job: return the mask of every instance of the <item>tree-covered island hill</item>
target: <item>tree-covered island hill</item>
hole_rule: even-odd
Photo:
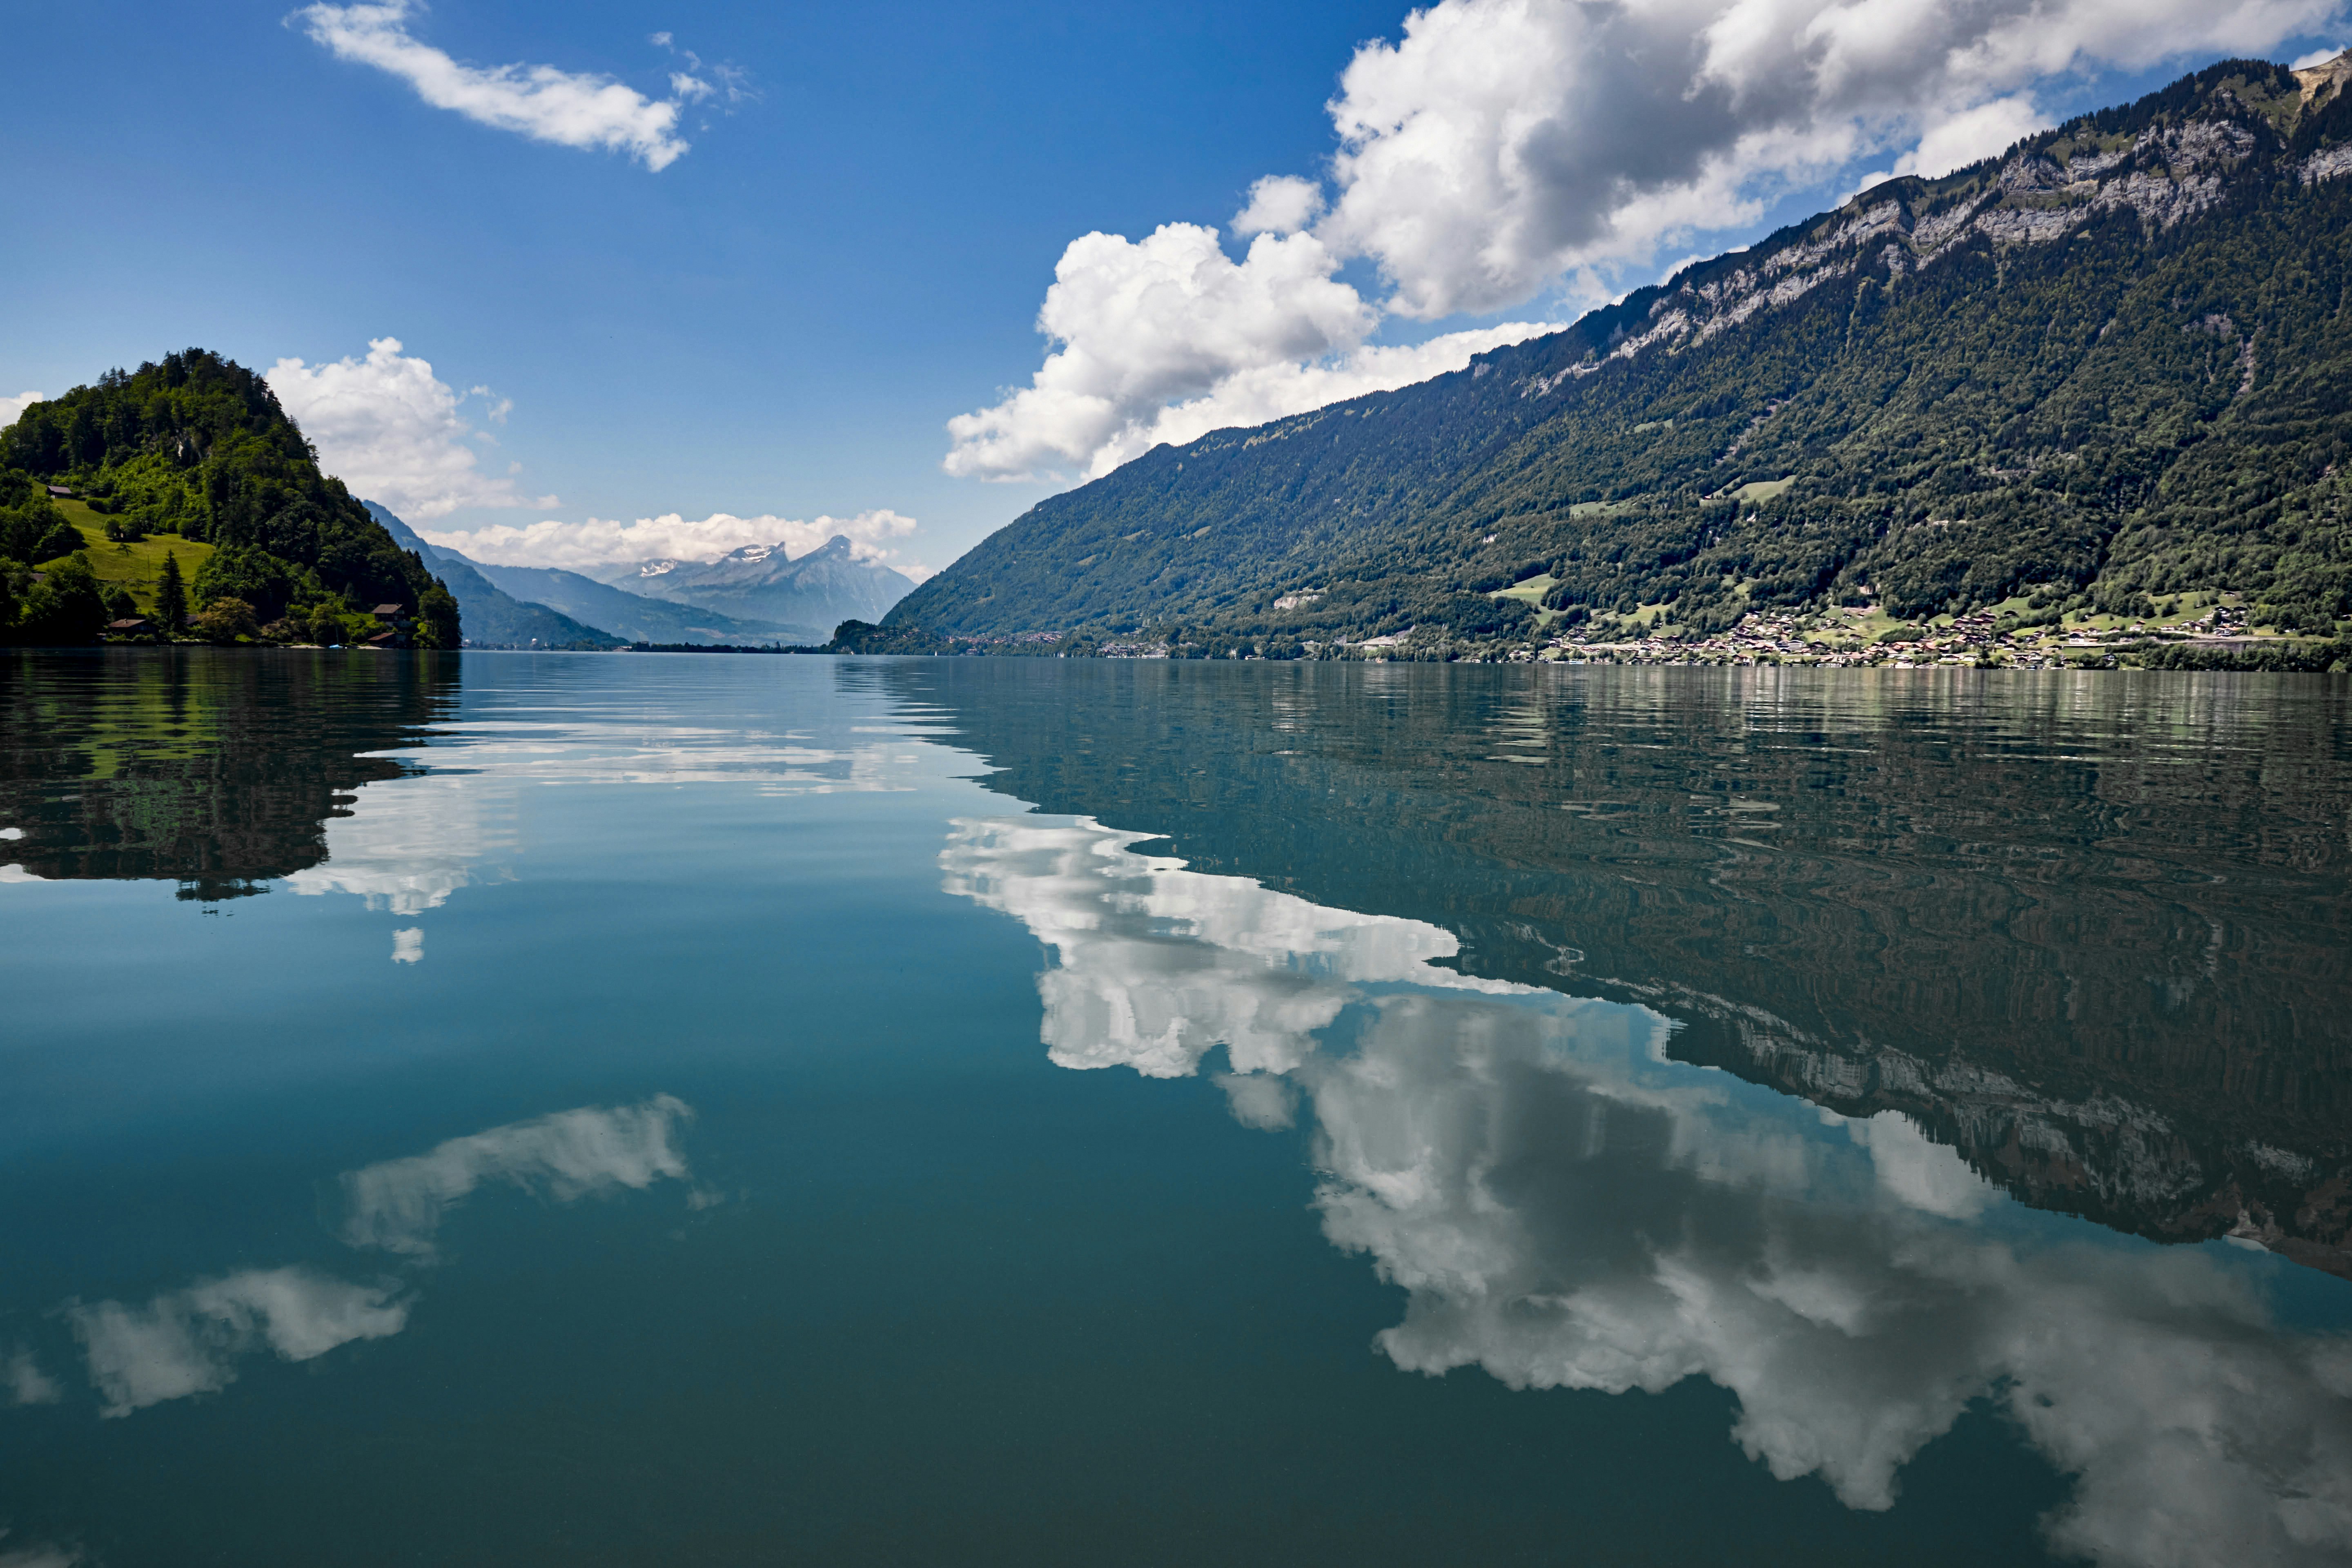
[[[303,645],[457,649],[463,640],[457,602],[416,553],[403,550],[340,480],[320,472],[315,453],[259,375],[213,353],[193,348],[31,405],[0,435],[0,638],[21,645],[194,641],[236,646]]]
[[[2352,655],[2352,54],[2305,70],[2248,59],[2218,63],[2130,105],[2085,115],[1941,179],[1896,178],[1746,249],[1696,264],[1557,332],[1481,354],[1464,372],[1148,453],[1099,479],[1043,501],[838,646],[875,651],[1675,662],[2141,664],[2330,669]]]

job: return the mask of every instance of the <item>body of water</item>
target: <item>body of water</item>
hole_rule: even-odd
[[[2352,1534],[2352,685],[2325,677],[123,651],[0,654],[0,1568],[226,1564],[2345,1563]]]

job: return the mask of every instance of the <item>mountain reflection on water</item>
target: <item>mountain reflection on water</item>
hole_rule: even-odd
[[[1245,1124],[1286,1126],[1300,1104],[1311,1121],[1325,1232],[1409,1292],[1404,1321],[1379,1339],[1400,1368],[1431,1373],[1475,1364],[1512,1386],[1657,1391],[1698,1374],[1739,1395],[1736,1439],[1781,1479],[1818,1473],[1850,1507],[1892,1507],[1898,1468],[1978,1399],[1995,1398],[2075,1488],[2049,1531],[2060,1550],[2119,1562],[2326,1560],[2352,1548],[2352,1339],[2280,1331],[2252,1282],[2204,1252],[2021,1242],[1976,1226],[1995,1195],[1951,1151],[1928,1142],[1899,1111],[1858,1120],[1809,1113],[1665,1056],[1670,1021],[1643,1005],[1570,996],[1437,968],[1457,947],[1448,932],[1414,921],[1349,914],[1133,850],[1140,836],[1081,819],[1013,817],[960,822],[941,859],[948,889],[1020,919],[1057,957],[1042,979],[1045,1042],[1059,1065],[1184,1077],[1222,1044],[1231,1069],[1218,1079]]]
[[[356,788],[407,771],[379,753],[414,742],[455,702],[457,661],[428,655],[255,654],[195,650],[92,650],[83,655],[0,649],[0,819],[16,834],[0,851],[20,877],[178,880],[182,897],[210,901],[263,891],[268,882],[310,869],[327,858],[327,824],[350,818]]]
[[[1237,874],[1328,906],[1405,916],[1458,937],[1462,973],[1654,1004],[1682,1025],[1668,1049],[1854,1116],[1897,1109],[2017,1197],[2163,1241],[2238,1236],[2326,1271],[2352,1276],[2352,743],[2341,684],[2322,679],[1893,672],[1851,679],[1801,671],[1296,666],[1259,672],[1194,665],[1069,663],[1034,679],[985,661],[908,661],[879,672],[887,689],[933,710],[995,768],[987,786],[1051,811],[1167,838],[1194,869]]]
[[[543,784],[671,784],[751,780],[782,792],[883,788],[884,747],[809,745],[803,737],[677,723],[674,713],[518,709],[492,722],[459,718],[460,664],[445,657],[289,651],[264,653],[188,648],[0,654],[0,877],[179,880],[181,898],[207,901],[270,892],[275,881],[299,895],[350,894],[394,915],[421,914],[475,881],[511,878],[516,795]],[[403,931],[396,959],[421,957],[421,934]],[[471,683],[478,699],[496,679],[478,664]]]
[[[1812,1560],[2351,1561],[2352,750],[2342,684],[2317,679],[1151,665],[1052,661],[216,655],[0,655],[0,893],[19,967],[0,1162],[14,1184],[0,1342],[0,1563],[355,1562],[1724,1560],[1751,1542]],[[131,879],[175,880],[191,899],[275,892],[206,918]]]

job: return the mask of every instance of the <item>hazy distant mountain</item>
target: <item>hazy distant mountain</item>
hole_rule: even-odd
[[[415,551],[457,599],[467,646],[567,648],[615,647],[627,640],[541,604],[519,600],[485,577],[479,568],[464,555],[429,544],[386,508],[371,500],[362,503],[403,550]]]
[[[696,605],[647,597],[568,570],[476,563],[476,569],[501,590],[603,627],[630,640],[656,643],[696,643],[756,647],[793,642],[824,640],[772,622],[745,619]]]
[[[877,621],[916,586],[910,579],[877,563],[856,559],[849,538],[836,534],[819,549],[789,560],[782,544],[747,546],[709,563],[668,560],[648,561],[598,573],[604,582],[633,593],[783,625],[797,633],[797,640],[824,643],[843,620]]]

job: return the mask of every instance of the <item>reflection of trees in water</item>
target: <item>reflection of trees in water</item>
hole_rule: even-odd
[[[1683,1021],[1673,1051],[1857,1115],[1900,1108],[2027,1201],[2170,1240],[2240,1233],[2319,1267],[2352,1273],[2352,706],[2322,678],[1622,670],[1059,663],[1034,672],[982,660],[895,664],[883,679],[1003,770],[983,783],[1041,807],[1166,837],[1194,868],[1242,875],[1342,909],[1416,917],[1458,934],[1465,973],[1643,999]]]
[[[457,660],[428,655],[125,649],[80,653],[0,653],[0,823],[22,831],[0,854],[38,878],[176,879],[183,898],[210,900],[262,891],[261,884],[317,864],[325,857],[325,821],[348,813],[348,793],[363,783],[399,776],[401,763],[367,754],[405,745],[456,699]]]

